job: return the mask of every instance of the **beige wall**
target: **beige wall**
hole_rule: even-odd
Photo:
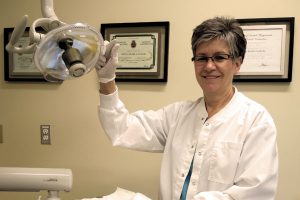
[[[118,148],[113,148],[104,134],[97,117],[97,106],[99,101],[97,79],[94,71],[80,79],[67,81],[61,84],[37,83],[15,83],[3,81],[3,61],[1,61],[0,90],[0,122],[3,126],[3,137],[4,143],[0,145],[0,166],[40,167],[71,168],[74,174],[74,184],[71,192],[62,194],[63,199],[76,199],[108,194],[114,191],[117,186],[146,194],[152,198],[157,199],[160,163],[161,155],[131,151]],[[169,74],[169,81],[165,84],[137,83],[119,83],[120,95],[131,111],[141,108],[146,109],[154,109],[178,100],[198,98],[202,93],[194,79],[193,66],[191,62],[190,39],[192,29],[204,19],[218,15],[229,15],[240,18],[287,17],[294,16],[296,20],[295,29],[295,42],[293,68],[293,80],[290,84],[284,83],[242,83],[236,84],[240,91],[266,106],[273,116],[278,128],[278,143],[280,155],[280,176],[277,200],[300,200],[299,182],[300,178],[299,119],[300,86],[299,57],[299,11],[300,3],[296,0],[251,0],[246,1],[234,0],[225,1],[221,0],[210,1],[192,0],[188,1],[176,0],[154,0],[150,1],[136,0],[112,0],[108,1],[100,0],[54,0],[56,14],[62,20],[69,23],[80,22],[85,22],[99,29],[101,23],[124,22],[170,21]],[[39,0],[13,0],[7,1],[1,0],[0,5],[0,37],[3,38],[3,27],[12,27],[25,13],[29,15],[30,22],[41,16]],[[36,199],[39,193],[14,193],[0,192],[0,199],[14,200],[21,199],[27,200]],[[40,145],[39,127],[42,124],[51,124],[52,145]],[[3,60],[3,48],[0,48],[0,56]],[[0,39],[0,46],[3,47],[3,39]]]

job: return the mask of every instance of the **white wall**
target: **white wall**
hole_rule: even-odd
[[[157,200],[159,173],[161,155],[131,151],[112,147],[105,135],[98,121],[97,110],[98,100],[98,85],[96,75],[93,71],[80,79],[67,81],[61,84],[37,83],[21,83],[5,82],[3,72],[4,64],[2,60],[0,64],[1,71],[0,80],[0,122],[3,126],[3,137],[4,143],[0,144],[0,166],[43,167],[55,167],[72,168],[74,175],[74,184],[71,192],[62,194],[63,199],[76,199],[109,194],[115,190],[117,186],[143,193]],[[131,111],[139,109],[155,109],[172,102],[185,99],[197,99],[202,93],[194,78],[193,67],[191,60],[190,39],[193,28],[205,19],[218,15],[229,15],[239,18],[296,17],[293,71],[293,81],[289,83],[242,83],[236,84],[240,91],[266,106],[273,116],[278,128],[278,142],[280,157],[280,176],[277,200],[300,200],[300,192],[298,188],[300,177],[300,152],[298,142],[300,138],[298,124],[300,95],[299,48],[299,11],[300,3],[296,0],[258,0],[244,1],[234,0],[224,1],[220,0],[210,1],[192,0],[188,1],[174,0],[155,0],[149,1],[137,0],[111,1],[95,0],[56,0],[54,3],[57,16],[62,20],[69,23],[80,22],[85,22],[99,29],[101,23],[124,22],[170,21],[169,72],[169,81],[165,84],[139,83],[119,83],[120,95]],[[0,37],[3,37],[3,27],[13,27],[23,14],[28,14],[31,22],[41,16],[39,0],[29,0],[23,1],[13,0],[7,1],[1,0],[0,5],[1,18],[0,23]],[[42,124],[51,124],[52,145],[40,145],[39,127]],[[39,193],[16,193],[0,192],[0,199],[6,199],[13,200],[22,199],[26,200],[35,199]],[[0,55],[3,60],[3,48],[0,49]],[[1,39],[0,46],[4,47]]]

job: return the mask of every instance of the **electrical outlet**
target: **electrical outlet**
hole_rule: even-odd
[[[41,142],[41,144],[51,144],[50,131],[50,125],[40,125]]]

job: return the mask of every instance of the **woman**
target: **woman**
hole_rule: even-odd
[[[204,95],[195,101],[187,101],[177,102],[155,111],[144,111],[140,110],[130,114],[118,96],[118,91],[114,79],[119,45],[114,41],[106,45],[97,65],[97,71],[100,83],[100,98],[99,115],[102,126],[114,145],[142,151],[157,152],[163,152],[163,156],[161,169],[160,192],[159,198],[163,200],[194,199],[194,200],[275,200],[278,174],[278,159],[276,139],[277,131],[271,116],[263,106],[243,95],[233,85],[233,77],[239,71],[245,55],[246,47],[246,40],[242,30],[236,20],[222,17],[217,17],[205,21],[195,28],[192,37],[192,43],[193,59],[196,79]],[[104,56],[106,52],[111,52],[108,59]]]

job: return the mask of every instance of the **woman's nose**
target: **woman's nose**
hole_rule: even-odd
[[[208,58],[207,62],[206,63],[205,68],[210,69],[215,69],[216,67],[216,66],[213,60],[211,59],[213,58]]]

